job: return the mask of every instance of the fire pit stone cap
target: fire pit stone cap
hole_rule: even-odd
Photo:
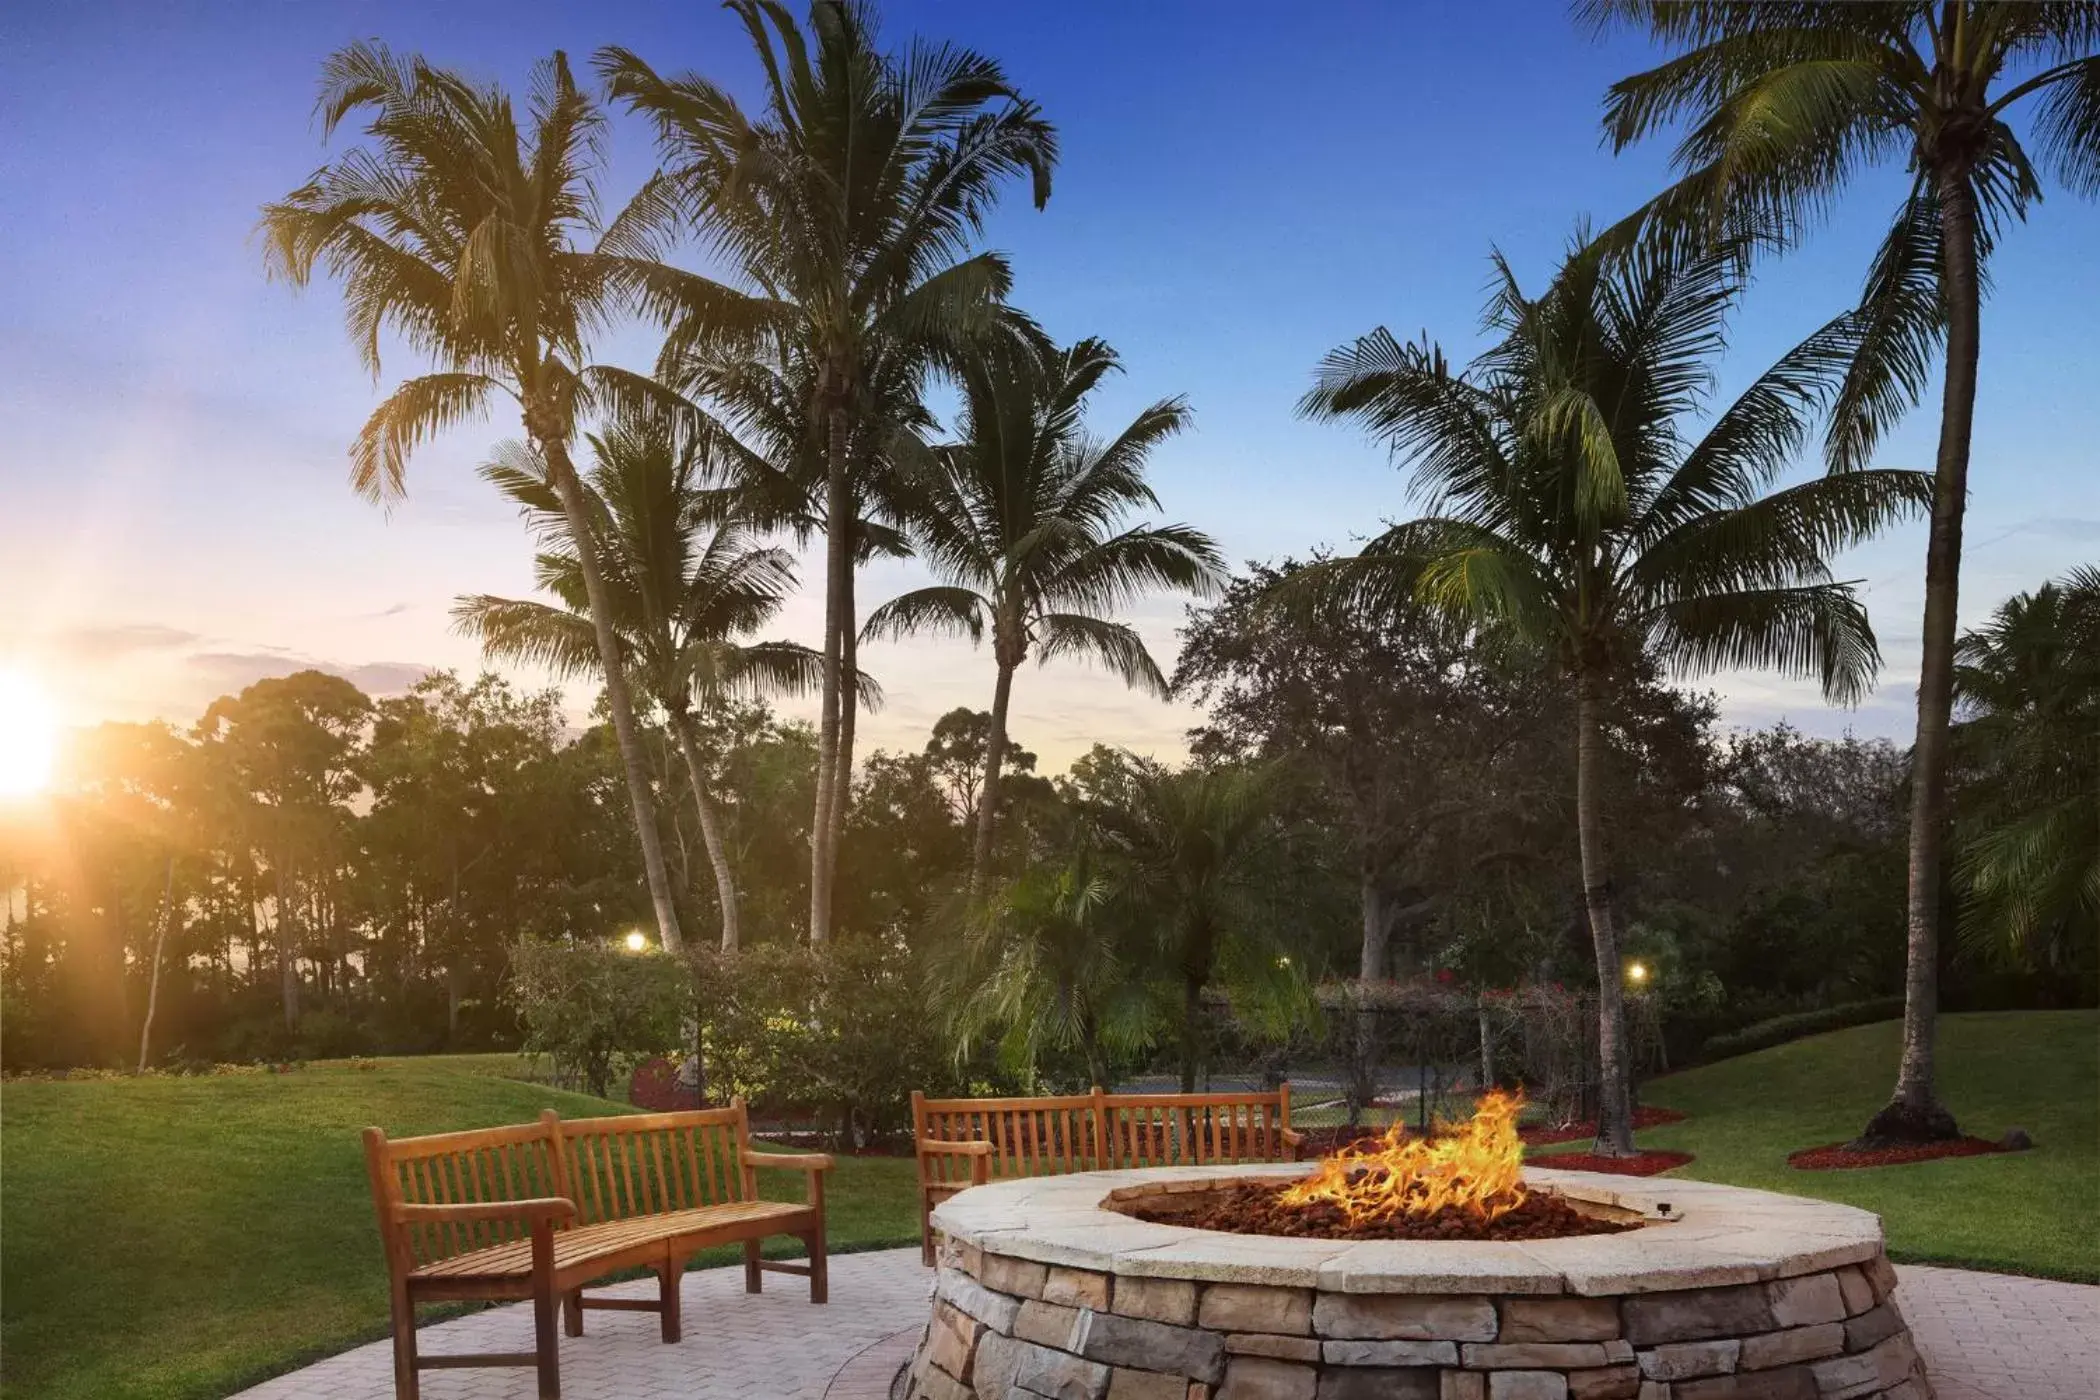
[[[1237,1235],[1141,1220],[1103,1207],[1113,1193],[1200,1190],[1225,1182],[1296,1177],[1309,1169],[1303,1164],[1124,1170],[1009,1180],[966,1189],[934,1208],[933,1223],[950,1237],[988,1253],[1115,1274],[1303,1287],[1343,1293],[1461,1293],[1606,1295],[1768,1281],[1869,1260],[1882,1252],[1881,1222],[1873,1213],[1834,1203],[1689,1180],[1642,1179],[1539,1169],[1525,1171],[1527,1185],[1648,1217],[1647,1227],[1627,1233],[1511,1243],[1484,1241],[1352,1241]]]

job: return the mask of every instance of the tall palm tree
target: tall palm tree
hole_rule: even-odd
[[[736,888],[694,725],[694,704],[708,710],[733,697],[803,693],[815,686],[823,664],[819,653],[793,643],[741,641],[775,616],[793,586],[792,558],[783,549],[760,547],[746,524],[710,519],[716,500],[699,485],[699,457],[689,438],[683,446],[660,423],[624,425],[589,439],[596,459],[582,487],[622,670],[630,684],[661,708],[686,767],[702,838],[714,874],[724,951],[735,951],[741,942]],[[559,604],[479,595],[459,599],[453,616],[490,656],[542,665],[567,675],[604,674],[579,566],[582,552],[541,457],[512,449],[484,468],[483,475],[523,509],[547,546],[537,559],[537,585]]]
[[[303,288],[320,264],[342,284],[351,335],[375,380],[381,373],[380,338],[391,331],[439,367],[402,383],[375,410],[351,447],[352,485],[362,496],[388,503],[405,495],[407,462],[415,448],[444,429],[483,415],[498,396],[511,397],[576,538],[587,538],[584,497],[569,451],[581,415],[606,399],[609,385],[588,365],[588,339],[630,301],[673,297],[689,283],[684,275],[621,251],[638,246],[637,224],[651,202],[632,205],[600,232],[592,183],[600,161],[603,115],[577,85],[561,52],[536,67],[524,125],[507,93],[368,42],[338,51],[325,63],[317,107],[325,140],[353,113],[368,112],[367,141],[316,172],[307,183],[262,210],[267,272]],[[672,951],[683,944],[650,803],[646,773],[597,558],[587,549],[577,559],[602,665],[660,939]]]
[[[2100,938],[2100,711],[2100,567],[2087,566],[2003,603],[1984,626],[1965,635],[1957,648],[1955,690],[1961,713],[1953,735],[1956,764],[1963,778],[1956,871],[1965,895],[1961,932],[1964,942],[1977,950],[2091,976]]]
[[[1038,208],[1046,201],[1057,151],[1055,133],[992,60],[969,50],[914,41],[899,55],[877,49],[873,9],[843,0],[812,0],[805,31],[776,0],[729,0],[763,62],[765,110],[755,122],[724,89],[696,74],[665,78],[628,50],[606,49],[597,61],[615,96],[656,124],[665,170],[650,188],[661,217],[687,223],[731,279],[661,304],[676,318],[663,369],[671,379],[686,356],[751,356],[794,371],[809,450],[823,461],[826,550],[824,677],[812,855],[810,938],[816,944],[829,938],[832,878],[841,819],[840,732],[847,710],[844,660],[853,638],[853,443],[881,406],[870,386],[919,380],[996,324],[1011,278],[1003,258],[971,249],[1003,184],[1028,174]]]
[[[970,889],[980,891],[991,859],[1013,676],[1032,651],[1043,664],[1066,655],[1095,658],[1130,685],[1166,697],[1170,687],[1135,629],[1106,616],[1151,589],[1172,588],[1209,596],[1220,588],[1225,565],[1212,539],[1181,523],[1117,528],[1128,511],[1159,507],[1143,473],[1151,451],[1190,420],[1184,400],[1154,402],[1109,441],[1089,437],[1083,419],[1086,399],[1119,362],[1106,344],[1092,339],[1041,356],[1016,345],[978,357],[960,371],[964,392],[959,442],[940,448],[913,482],[915,508],[907,529],[940,585],[905,592],[870,613],[864,639],[938,629],[992,642],[996,673],[983,779],[976,814]]]
[[[1852,468],[1868,461],[1880,436],[1927,388],[1933,356],[1944,347],[1940,432],[1929,533],[1909,844],[1908,963],[1903,1051],[1892,1100],[1866,1128],[1865,1139],[1953,1137],[1958,1130],[1934,1088],[1934,1025],[1959,568],[1979,354],[1981,301],[1996,234],[2043,194],[2037,164],[2081,196],[2100,195],[2100,7],[2090,3],[1989,3],[1985,0],[1921,0],[1848,4],[1585,0],[1580,7],[1599,26],[1628,21],[1678,52],[1666,64],[1613,85],[1607,103],[1605,130],[1619,150],[1684,118],[1692,123],[1674,156],[1683,179],[1651,209],[1649,220],[1703,231],[1734,224],[1790,242],[1870,167],[1901,161],[1910,171],[1909,189],[1868,274],[1860,307],[1871,327],[1836,405],[1827,450],[1833,467]],[[2022,105],[2032,109],[2032,159],[2009,120]]]
[[[1330,354],[1300,409],[1311,417],[1360,421],[1407,463],[1433,515],[1390,528],[1355,557],[1321,566],[1312,575],[1362,604],[1395,607],[1416,598],[1550,652],[1573,684],[1579,850],[1599,983],[1600,1155],[1632,1154],[1631,1095],[1611,873],[1599,805],[1613,687],[1640,651],[1683,674],[1749,665],[1820,677],[1826,695],[1847,702],[1865,692],[1879,663],[1875,640],[1851,585],[1832,580],[1826,558],[1924,501],[1930,478],[1886,469],[1835,474],[1764,494],[1812,430],[1816,410],[1834,394],[1860,334],[1850,317],[1834,322],[1780,359],[1688,445],[1683,429],[1705,405],[1736,289],[1731,248],[1680,254],[1654,242],[1622,256],[1578,245],[1542,296],[1527,297],[1503,263],[1486,319],[1501,340],[1459,374],[1432,344],[1401,345],[1383,330]]]
[[[1278,770],[1268,765],[1222,765],[1169,770],[1155,764],[1138,764],[1122,799],[1091,811],[1112,863],[1117,918],[1152,932],[1154,959],[1179,991],[1179,1062],[1181,1091],[1194,1092],[1202,1056],[1203,996],[1219,980],[1250,988],[1276,979],[1280,966],[1273,953],[1278,881],[1270,859],[1282,850],[1286,833],[1277,813]]]

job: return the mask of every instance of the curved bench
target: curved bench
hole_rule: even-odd
[[[745,1106],[738,1098],[728,1108],[565,1121],[549,1109],[537,1123],[399,1139],[367,1127],[363,1141],[391,1281],[396,1400],[418,1400],[421,1369],[534,1365],[542,1400],[556,1400],[560,1392],[555,1317],[558,1306],[569,1336],[581,1335],[585,1309],[658,1311],[664,1343],[680,1339],[679,1282],[688,1258],[702,1248],[733,1242],[743,1245],[747,1292],[759,1292],[764,1270],[808,1276],[812,1304],[827,1301],[823,1173],[833,1165],[829,1155],[752,1152]],[[415,1338],[415,1307],[422,1303],[456,1300],[531,1300],[535,1305],[535,1348],[532,1352],[419,1355]],[[584,1286],[631,1268],[648,1268],[659,1276],[658,1300],[587,1297]],[[807,1200],[802,1203],[760,1200],[756,1172],[763,1167],[803,1170],[807,1177]],[[759,1242],[772,1235],[797,1236],[808,1248],[806,1265],[761,1259]]]

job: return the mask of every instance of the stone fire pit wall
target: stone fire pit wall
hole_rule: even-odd
[[[935,1211],[943,1238],[930,1322],[898,1393],[914,1400],[1730,1400],[1931,1400],[1932,1392],[1896,1304],[1877,1217],[1848,1207],[1702,1183],[1532,1171],[1527,1180],[1609,1210],[1638,1212],[1654,1223],[1624,1234],[1521,1243],[1319,1241],[1233,1235],[1141,1221],[1100,1208],[1103,1200],[1304,1171],[1304,1167],[1107,1172],[999,1183],[962,1192]]]

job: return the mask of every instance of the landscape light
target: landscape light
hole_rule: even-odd
[[[625,934],[625,946],[631,952],[639,953],[646,949],[648,941],[645,933],[638,929]]]
[[[1648,979],[1649,969],[1642,963],[1637,961],[1630,964],[1627,970],[1627,974],[1630,980],[1636,984],[1644,983]]]

